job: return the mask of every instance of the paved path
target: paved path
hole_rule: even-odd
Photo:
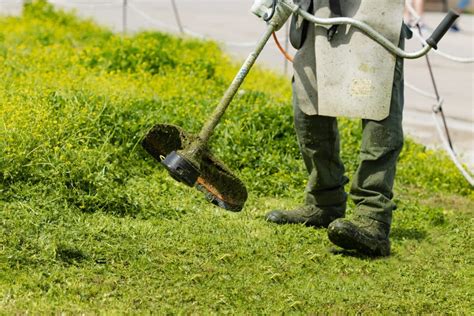
[[[249,13],[250,0],[176,0],[184,28],[188,30],[216,40],[222,43],[227,52],[239,59],[244,59],[252,49],[252,45],[263,32],[265,25]],[[447,116],[456,149],[462,153],[465,162],[474,168],[474,64],[461,64],[453,62],[431,53],[430,57],[441,96],[445,99],[444,109]],[[128,0],[127,31],[132,32],[144,29],[158,29],[178,33],[178,28],[170,0]],[[435,101],[406,88],[406,102],[404,124],[406,133],[428,146],[439,147],[440,143],[431,115],[431,108]],[[108,26],[117,31],[122,31],[122,0],[52,0],[59,6],[66,8],[76,8],[81,15],[94,18],[100,23]],[[454,55],[466,57],[474,56],[474,16],[464,16],[460,21],[461,33],[449,33],[440,45],[440,50]],[[406,81],[422,89],[434,93],[425,59],[406,61]],[[281,55],[271,41],[264,50],[258,62],[260,65],[281,73],[285,70],[285,65]],[[440,13],[427,13],[424,21],[429,27],[437,25],[444,15]],[[0,0],[0,12],[17,12],[18,5],[10,4],[15,1]],[[420,48],[420,43],[414,39],[407,43],[407,49],[412,51]],[[284,43],[284,28],[279,35]],[[291,64],[286,74],[291,77]]]

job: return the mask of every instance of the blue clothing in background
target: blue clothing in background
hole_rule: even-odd
[[[470,2],[470,0],[460,0],[457,6],[459,8],[457,9],[462,9],[462,10],[466,9]]]

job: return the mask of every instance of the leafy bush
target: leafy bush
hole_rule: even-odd
[[[92,67],[98,67],[108,72],[115,71],[120,71],[134,73],[143,71],[148,72],[153,75],[160,74],[164,75],[169,72],[180,70],[185,72],[189,75],[210,79],[215,75],[216,59],[218,51],[214,43],[206,43],[190,40],[186,41],[172,38],[166,35],[158,33],[146,32],[138,35],[132,38],[125,38],[115,37],[107,42],[106,46],[83,51],[81,58],[82,62],[87,66]]]
[[[215,105],[235,71],[214,43],[175,38],[165,34],[148,32],[125,38],[115,35],[88,22],[79,21],[74,15],[54,10],[44,0],[26,4],[24,17],[2,20],[0,37],[4,53],[1,61],[4,66],[1,92],[2,108],[2,154],[0,162],[3,190],[11,190],[13,184],[50,183],[71,200],[72,204],[92,211],[96,209],[112,209],[123,203],[125,209],[135,209],[134,213],[140,213],[139,201],[125,201],[120,190],[130,179],[157,172],[165,177],[161,169],[143,153],[139,145],[140,138],[153,123],[171,122],[196,132]],[[259,195],[292,195],[294,190],[300,190],[305,181],[305,173],[302,167],[293,130],[288,84],[282,79],[277,80],[256,70],[238,95],[212,141],[213,151],[246,179],[252,192]],[[427,151],[421,146],[408,141],[399,166],[399,183],[468,195],[472,192],[445,156],[437,152]],[[360,136],[360,126],[356,121],[340,120],[343,143],[342,155],[350,173],[355,170]],[[266,85],[255,88],[256,81]],[[275,90],[284,90],[282,95],[275,94]]]

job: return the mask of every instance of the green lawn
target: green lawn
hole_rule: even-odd
[[[473,237],[474,192],[442,152],[428,150],[408,139],[399,162],[395,198],[398,204],[391,235],[393,256],[382,259],[372,259],[340,251],[328,241],[325,231],[297,225],[277,226],[265,222],[262,215],[274,208],[292,207],[301,204],[306,177],[293,130],[290,86],[287,80],[262,69],[254,69],[211,141],[214,154],[224,161],[247,185],[250,197],[242,213],[226,212],[207,203],[199,192],[175,182],[140,146],[141,137],[156,123],[174,123],[196,133],[237,71],[237,66],[225,56],[215,44],[150,32],[124,38],[72,15],[56,11],[40,0],[26,7],[22,18],[0,16],[0,314],[65,312],[191,314],[228,313],[237,314],[314,313],[423,314],[470,314],[474,313]],[[356,166],[362,128],[357,120],[340,120],[343,159],[350,177]]]

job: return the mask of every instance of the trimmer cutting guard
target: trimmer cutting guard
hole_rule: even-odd
[[[195,171],[200,173],[196,182],[196,188],[205,194],[206,199],[218,206],[227,210],[235,212],[241,211],[247,199],[248,194],[245,185],[222,163],[213,156],[209,150],[205,149],[200,164],[200,169]],[[144,149],[154,157],[157,161],[162,162],[165,157],[169,157],[180,158],[178,151],[190,145],[197,137],[186,132],[179,127],[172,125],[160,124],[153,127],[147,134],[142,142]],[[170,174],[178,172],[182,162],[179,158],[176,165],[175,161],[167,161],[166,166]],[[183,182],[183,176],[178,173],[179,181]],[[176,155],[172,155],[173,151]]]

